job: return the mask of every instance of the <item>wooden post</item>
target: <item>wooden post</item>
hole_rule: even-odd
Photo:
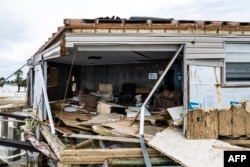
[[[20,140],[16,130],[18,127],[18,122],[13,121],[11,122],[6,122],[9,124],[8,131],[8,138],[11,139],[15,139]],[[19,154],[21,153],[21,150],[17,148],[11,148],[13,149],[8,149],[8,156]],[[17,156],[17,157],[9,159],[9,161],[15,161],[21,159],[21,156]],[[11,119],[15,120],[12,118],[11,118]]]
[[[1,122],[1,137],[6,136],[4,137],[8,136],[8,121],[2,121]],[[8,120],[8,117],[1,116],[1,119],[5,120],[6,118]]]
[[[53,122],[53,120],[51,111],[48,98],[47,91],[45,83],[43,76],[41,65],[38,65],[38,70],[39,74],[42,87],[43,95],[46,108],[47,113],[49,120],[51,129],[51,133],[54,134],[55,134],[54,120]]]

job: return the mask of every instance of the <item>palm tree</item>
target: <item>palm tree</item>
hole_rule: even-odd
[[[19,69],[19,71],[18,69],[15,73],[16,77],[15,82],[17,84],[18,88],[18,92],[20,92],[20,87],[22,86],[23,82],[23,78],[21,77],[23,73],[23,71]]]
[[[3,86],[5,82],[3,81],[5,81],[4,77],[1,77],[0,80],[0,87],[4,87]]]

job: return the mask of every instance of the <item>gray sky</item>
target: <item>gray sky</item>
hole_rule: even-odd
[[[57,32],[57,28],[63,25],[63,19],[68,18],[91,18],[119,16],[121,18],[128,18],[131,16],[141,16],[169,18],[173,18],[177,20],[203,20],[226,21],[250,22],[250,12],[249,8],[250,4],[250,0],[0,0],[0,77],[7,77],[17,70],[20,67],[25,64],[28,59],[52,36],[52,33]]]

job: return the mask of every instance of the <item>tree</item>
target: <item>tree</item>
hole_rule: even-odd
[[[19,69],[19,71],[18,69],[15,73],[16,77],[15,82],[17,84],[18,88],[18,92],[20,92],[20,87],[22,86],[23,82],[23,78],[21,77],[23,73],[23,71]]]
[[[27,85],[27,79],[23,79],[22,81],[22,85],[21,86],[25,88],[26,91]]]
[[[3,87],[5,82],[3,81],[5,81],[4,77],[1,77],[0,80],[0,87]]]

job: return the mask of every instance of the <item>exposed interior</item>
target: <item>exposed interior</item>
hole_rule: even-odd
[[[113,84],[112,93],[113,97],[118,98],[123,91],[123,84],[129,83],[134,85],[134,91],[133,95],[142,94],[142,98],[144,101],[147,96],[174,55],[179,48],[179,45],[153,44],[122,44],[116,45],[110,44],[108,45],[77,45],[73,48],[67,49],[67,55],[58,58],[52,59],[48,61],[48,96],[51,101],[65,98],[65,91],[67,91],[67,98],[77,96],[82,89],[86,89],[90,92],[98,92],[100,83],[109,84]],[[180,52],[158,88],[156,94],[166,89],[170,91],[175,91],[182,92],[183,82],[182,83],[183,73],[183,52]],[[129,104],[135,103],[134,96]],[[154,104],[154,97],[150,103]],[[67,82],[69,79],[69,84],[67,89]],[[114,102],[114,98],[110,99]]]

